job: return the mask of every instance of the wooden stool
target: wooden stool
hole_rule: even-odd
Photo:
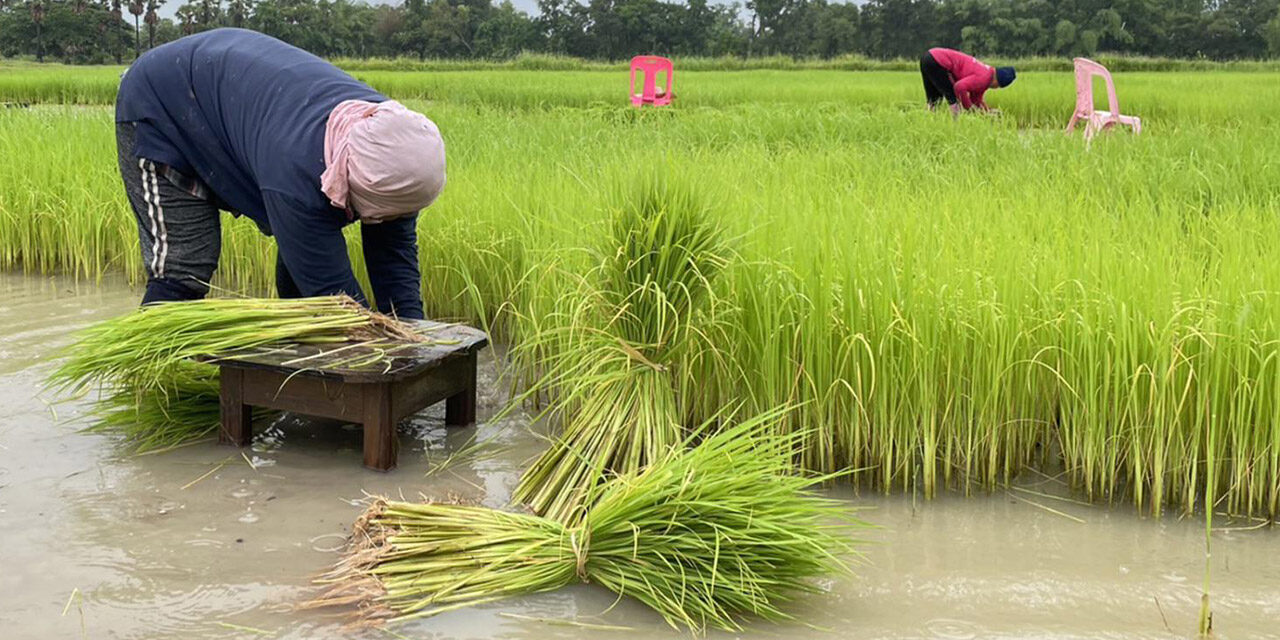
[[[229,354],[207,361],[220,367],[221,443],[247,446],[252,440],[251,405],[363,424],[363,464],[372,470],[387,471],[396,468],[398,447],[396,425],[400,420],[442,400],[446,401],[446,425],[463,426],[475,422],[477,352],[489,344],[484,333],[471,327],[427,321],[406,321],[432,341],[421,345],[398,346],[376,366],[359,366],[359,361],[374,358],[386,345],[375,347],[360,343],[316,345],[299,344],[285,349],[261,349]]]

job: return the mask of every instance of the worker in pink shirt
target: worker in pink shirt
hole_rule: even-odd
[[[927,100],[931,111],[945,97],[953,114],[958,115],[962,107],[966,110],[976,108],[985,111],[992,110],[983,102],[986,90],[1010,86],[1017,76],[1013,67],[994,68],[962,52],[945,48],[932,48],[922,57],[920,65]]]

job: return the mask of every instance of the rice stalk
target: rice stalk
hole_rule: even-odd
[[[218,372],[216,366],[196,363],[181,363],[172,367],[165,381],[157,386],[133,387],[126,384],[104,383],[101,394],[89,415],[91,421],[83,432],[120,435],[130,449],[138,453],[158,450],[216,434],[220,423],[219,388]]]

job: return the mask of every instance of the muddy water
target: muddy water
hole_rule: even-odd
[[[0,638],[352,638],[334,618],[289,609],[308,594],[308,578],[331,562],[364,494],[459,496],[495,506],[505,504],[523,463],[538,447],[525,419],[491,420],[500,401],[491,361],[484,366],[480,426],[446,432],[439,407],[403,424],[400,469],[385,475],[362,469],[358,430],[295,418],[269,425],[244,459],[233,449],[205,443],[154,456],[121,457],[108,437],[77,433],[74,419],[87,406],[81,401],[50,405],[39,387],[69,331],[133,307],[138,295],[119,284],[0,274]],[[1140,519],[1127,508],[1090,507],[1016,491],[974,498],[951,497],[924,503],[909,497],[846,497],[880,527],[856,576],[826,583],[829,593],[801,601],[793,610],[806,624],[757,624],[740,638],[1175,638],[1193,635],[1205,564],[1202,522]],[[640,606],[595,588],[580,587],[458,611],[396,630],[409,638],[514,638],[681,637]],[[1280,531],[1226,529],[1212,536],[1212,592],[1215,628],[1220,638],[1280,637]],[[429,468],[472,438],[509,446],[499,457],[465,462],[427,478]],[[565,619],[629,627],[631,631],[608,631],[558,624]],[[1024,487],[1048,494],[1059,490],[1051,480]]]

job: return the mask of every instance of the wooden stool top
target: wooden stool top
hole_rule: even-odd
[[[242,369],[261,369],[298,377],[324,378],[349,383],[387,383],[407,379],[455,358],[472,354],[488,346],[488,338],[482,331],[465,325],[421,320],[401,320],[426,339],[421,344],[388,339],[360,342],[316,344],[297,344],[286,347],[258,348],[228,353],[217,357],[201,359],[206,363]]]

